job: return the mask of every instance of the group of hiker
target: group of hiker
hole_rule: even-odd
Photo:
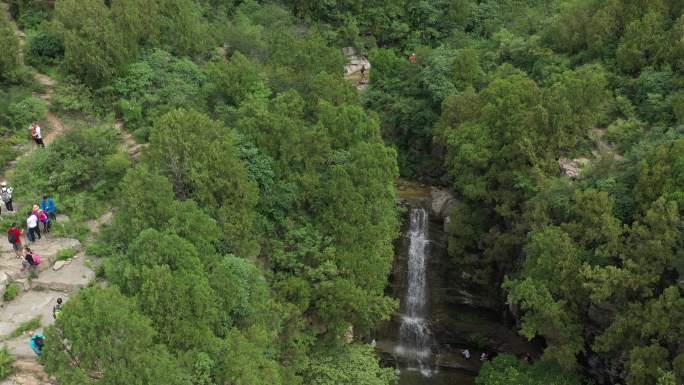
[[[56,222],[57,209],[54,199],[48,195],[44,195],[39,205],[35,204],[27,213],[26,226],[26,232],[27,240],[31,243],[35,243],[36,239],[42,239],[42,233],[50,233],[52,222]],[[36,276],[41,260],[40,256],[22,243],[22,235],[24,231],[13,222],[7,232],[9,244],[12,244],[16,257],[23,260],[21,271],[29,271]],[[0,215],[4,204],[6,212],[14,212],[13,201],[13,188],[4,180],[0,185]],[[45,336],[40,332],[30,334],[29,346],[37,355],[41,355],[45,344]],[[45,148],[40,126],[34,121],[29,127],[31,137],[39,147]],[[62,307],[62,298],[58,298],[57,303],[53,308],[53,316],[56,320],[60,316]]]
[[[11,227],[7,230],[8,241],[12,246],[17,258],[22,259],[22,271],[28,271],[36,275],[38,271],[37,267],[41,261],[41,257],[22,242],[22,235],[26,233],[26,240],[32,244],[38,240],[42,239],[42,235],[50,232],[52,224],[56,219],[57,210],[54,198],[45,194],[39,204],[33,205],[31,210],[27,212],[26,227],[26,231],[22,230],[16,223],[12,223]],[[12,202],[12,188],[7,185],[7,182],[1,182],[0,198],[4,201],[7,211],[13,211]]]

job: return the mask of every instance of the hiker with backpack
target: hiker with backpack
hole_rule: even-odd
[[[37,332],[33,334],[32,333],[31,338],[29,344],[31,348],[36,354],[40,356],[42,353],[44,346],[45,342],[45,338],[43,334],[39,332]]]
[[[55,320],[59,318],[61,314],[62,308],[62,302],[63,302],[62,298],[57,298],[57,303],[53,308],[53,317]]]
[[[38,226],[38,220],[37,213],[32,211],[28,213],[27,221],[28,237],[29,241],[32,243],[36,242],[36,234],[38,237],[38,239],[42,239],[40,229]]]
[[[17,228],[16,223],[13,223],[8,231],[8,242],[13,245],[13,249],[17,258],[21,258],[23,247],[21,240],[22,229]]]
[[[5,207],[7,211],[13,212],[12,198],[12,194],[13,190],[10,186],[8,186],[6,181],[3,181],[0,185],[0,198],[4,203]]]
[[[52,196],[46,195],[44,195],[42,200],[41,203],[41,209],[46,212],[50,221],[56,221],[56,205],[54,200]]]
[[[46,211],[40,209],[37,214],[39,221],[42,226],[42,230],[45,234],[49,233],[51,225],[50,220]]]
[[[22,272],[27,270],[33,273],[36,277],[38,274],[38,267],[41,262],[41,258],[38,254],[33,252],[27,246],[26,250],[26,254],[22,263]]]
[[[41,127],[35,122],[33,122],[30,127],[31,135],[37,145],[44,148],[45,146],[43,142],[43,140],[41,132]]]

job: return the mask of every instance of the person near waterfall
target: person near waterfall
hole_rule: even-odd
[[[44,148],[45,146],[43,142],[43,138],[41,132],[41,127],[35,122],[33,122],[30,127],[31,136],[34,140],[37,146],[42,147]]]
[[[4,203],[5,207],[7,211],[12,212],[14,211],[12,201],[12,194],[13,190],[12,187],[8,186],[6,181],[3,181],[0,185],[0,198]]]

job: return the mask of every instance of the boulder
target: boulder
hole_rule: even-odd
[[[560,158],[558,161],[561,169],[565,175],[573,179],[578,179],[581,175],[581,171],[583,167],[590,163],[590,160],[587,158],[575,158],[577,159]]]
[[[59,260],[58,262],[57,260],[53,266],[53,270],[57,271],[59,270],[63,267],[68,264],[68,261],[63,260]]]
[[[436,187],[432,187],[430,192],[431,202],[431,207],[432,215],[437,218],[443,220],[447,219],[458,203],[457,199],[454,196],[450,191]]]
[[[348,76],[360,71],[364,66],[366,70],[371,70],[371,64],[368,59],[358,54],[355,48],[351,47],[345,47],[341,50],[345,56],[347,60],[347,64],[345,66],[345,76]]]

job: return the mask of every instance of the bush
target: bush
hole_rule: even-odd
[[[64,48],[63,43],[57,35],[46,31],[40,30],[28,35],[28,41],[27,58],[29,63],[33,65],[41,64],[46,61],[54,61],[60,59],[64,56]]]
[[[7,286],[4,294],[3,297],[5,301],[10,301],[17,297],[18,296],[20,291],[20,287],[14,281]]]
[[[96,114],[95,107],[93,100],[93,96],[90,88],[76,80],[71,78],[58,83],[54,90],[52,101],[52,108],[56,111],[64,113],[81,113],[91,115]]]
[[[3,346],[0,350],[0,379],[4,379],[8,377],[12,373],[13,369],[12,365],[14,361],[14,357],[10,353],[7,346]]]
[[[643,123],[635,119],[626,120],[618,119],[608,127],[606,138],[611,142],[616,144],[620,152],[625,152],[644,137],[645,128]]]
[[[79,124],[58,137],[45,151],[34,151],[30,156],[22,158],[17,166],[15,185],[24,195],[33,199],[48,191],[56,192],[68,196],[72,193],[81,193],[70,197],[74,202],[73,207],[82,208],[81,212],[92,211],[98,209],[98,201],[105,197],[110,197],[120,178],[128,167],[129,163],[126,156],[120,149],[121,140],[118,131],[106,125],[92,127],[84,124]],[[70,202],[63,202],[63,207]]]
[[[17,129],[28,127],[30,123],[41,120],[44,118],[47,112],[47,108],[45,102],[39,98],[31,96],[16,103],[11,104],[8,108],[8,119],[12,128]]]
[[[63,249],[59,250],[57,257],[57,260],[64,261],[70,259],[75,256],[77,252],[76,252],[75,248],[71,247],[68,247]]]
[[[17,23],[21,29],[28,30],[34,29],[38,27],[43,21],[47,20],[49,16],[49,12],[45,9],[32,7],[32,8],[27,9],[18,17]]]
[[[59,221],[61,222],[54,223],[51,231],[51,235],[58,237],[71,238],[77,239],[83,242],[88,235],[89,235],[90,231],[86,224],[80,222],[66,221]]]

